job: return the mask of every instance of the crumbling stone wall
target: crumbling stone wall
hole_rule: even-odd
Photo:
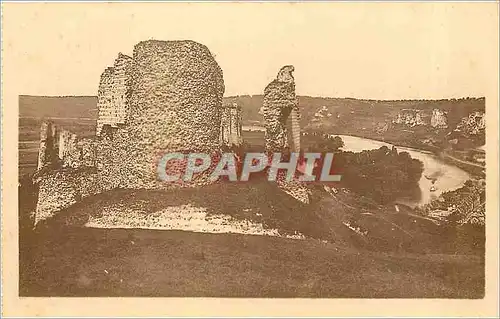
[[[82,166],[95,166],[96,155],[95,148],[95,140],[88,138],[80,139],[77,135],[65,129],[60,129],[51,122],[42,122],[41,129],[40,145],[38,157],[38,170],[49,166],[53,169],[57,169],[61,167],[69,167],[76,168]]]
[[[44,174],[38,175],[34,181],[39,187],[39,191],[35,217],[35,224],[41,221],[53,216],[56,212],[66,208],[80,201],[81,199],[100,192],[100,189],[95,168],[87,168],[73,169],[69,168],[67,169],[56,170],[45,172]]]
[[[71,148],[70,143],[72,135],[70,131],[63,129],[59,132],[58,155],[58,156],[61,160],[62,159],[68,156]]]
[[[300,139],[301,135],[300,122],[301,117],[299,112],[298,107],[294,107],[291,112],[290,117],[290,125],[291,131],[289,137],[289,141],[291,141],[291,147],[292,151],[299,153],[301,149]]]
[[[63,151],[59,150],[60,158],[62,167],[68,167],[77,168],[83,166],[91,167],[95,166],[96,156],[96,144],[94,139],[88,138],[81,139],[75,134],[67,131],[61,133],[60,141],[64,140],[67,142],[59,144],[63,147]]]
[[[277,78],[270,83],[264,90],[264,98],[262,111],[264,116],[266,131],[265,137],[266,141],[266,150],[269,152],[281,151],[285,148],[291,146],[289,142],[287,126],[287,121],[292,111],[295,112],[294,119],[297,122],[300,118],[298,107],[298,101],[295,92],[295,82],[292,74],[294,67],[290,65],[283,67],[279,72]]]
[[[134,184],[139,185],[139,176],[134,175],[131,166],[135,164],[136,159],[132,159],[139,151],[133,148],[134,145],[130,143],[128,131],[125,127],[114,128],[109,125],[104,125],[102,129],[101,135],[98,139],[96,145],[96,165],[100,182],[102,186],[103,190],[110,190],[114,188],[126,188],[126,185],[130,185]]]
[[[111,109],[113,108],[114,72],[113,67],[107,67],[101,75],[99,84],[98,93],[98,99],[97,103],[98,113],[98,118],[96,128],[96,134],[98,137],[101,133],[102,126],[106,124],[111,124],[112,126],[115,122],[110,119],[111,113]]]
[[[52,143],[50,136],[51,137],[49,133],[51,124],[47,122],[43,122],[41,126],[40,137],[40,142],[38,156],[38,160],[37,169],[42,169],[45,165],[46,167],[48,160],[49,162],[48,146],[50,150],[50,146]]]
[[[296,152],[300,152],[300,114],[298,106],[298,101],[295,92],[295,85],[292,73],[295,70],[293,66],[288,65],[283,67],[279,72],[276,79],[271,82],[265,89],[264,94],[264,98],[262,111],[264,116],[266,131],[265,137],[266,141],[266,151],[270,153],[277,152],[283,152],[287,148],[291,148],[290,150]],[[304,184],[296,180],[286,181],[286,175],[280,172],[277,177],[277,185],[285,192],[296,199],[305,203],[309,203],[311,192]]]
[[[79,139],[76,134],[70,133],[70,137],[66,145],[66,150],[63,154],[63,156],[61,159],[62,163],[62,167],[68,167],[77,168],[83,166],[91,167],[95,166],[96,155],[95,144],[95,140],[89,138]]]
[[[233,103],[224,105],[221,116],[221,144],[229,146],[238,146],[242,144],[242,114],[241,107],[237,103]]]
[[[80,140],[79,140],[77,144],[77,148],[80,149],[80,160],[81,166],[91,167],[95,167],[96,155],[96,149],[95,140],[90,138],[85,138]]]
[[[219,154],[221,145],[220,139],[222,104],[224,85],[222,71],[210,52],[204,45],[191,41],[145,41],[135,45],[133,58],[120,54],[111,68],[107,68],[101,76],[98,94],[99,116],[97,122],[96,139],[81,139],[65,129],[55,136],[51,124],[46,124],[42,127],[40,165],[45,167],[49,162],[57,161],[60,169],[39,171],[35,182],[40,188],[36,214],[37,221],[47,218],[56,212],[77,202],[83,197],[114,188],[158,188],[179,187],[159,180],[157,176],[158,161],[167,152],[202,152]],[[241,110],[229,115],[232,120],[230,130],[241,136]],[[212,183],[205,174],[192,183],[185,183],[180,186],[191,186]]]
[[[39,165],[32,182],[38,186],[38,198],[35,215],[35,223],[51,216],[56,212],[77,202],[82,198],[99,192],[101,188],[94,165],[96,157],[95,150],[95,141],[91,139],[79,139],[77,135],[65,129],[60,129],[51,122],[43,122],[41,126],[41,140],[39,152]]]
[[[58,140],[57,129],[55,125],[51,122],[44,121],[41,125],[40,136],[40,143],[39,148],[37,169],[39,170],[45,167],[50,166],[56,164],[58,159],[57,148]]]
[[[70,136],[67,145],[65,157],[61,158],[63,167],[71,167],[75,168],[80,166],[80,160],[81,154],[80,150],[77,145],[78,141],[78,138],[76,134],[70,132]]]
[[[112,133],[111,150],[100,148],[97,152],[125,154],[120,163],[121,168],[110,169],[116,172],[126,169],[127,177],[119,182],[126,188],[153,188],[164,187],[157,177],[157,162],[165,152],[218,152],[220,148],[220,133],[222,101],[224,86],[222,71],[206,46],[192,41],[161,41],[152,40],[141,42],[135,46],[133,57],[131,102],[126,124]],[[99,161],[113,161],[102,155],[98,155]],[[114,163],[100,162],[101,167],[108,167]]]
[[[100,135],[103,125],[108,124],[115,127],[119,124],[125,124],[127,119],[131,95],[132,73],[133,62],[132,58],[121,53],[120,52],[112,67],[105,69],[101,76],[98,93],[98,115],[96,135]]]

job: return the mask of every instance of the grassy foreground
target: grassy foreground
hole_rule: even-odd
[[[482,298],[484,293],[484,262],[480,256],[398,254],[371,252],[342,247],[316,240],[298,240],[261,236],[226,234],[208,234],[174,231],[74,228],[69,227],[55,231],[47,229],[39,231],[21,247],[20,296],[148,296],[263,297],[323,297],[414,298]]]
[[[405,212],[404,206],[399,214],[389,207],[376,207],[368,203],[363,207],[361,199],[352,194],[341,191],[334,197],[323,196],[310,206],[304,206],[270,184],[257,182],[238,185],[224,183],[202,188],[166,191],[141,191],[117,190],[92,197],[59,213],[54,219],[38,225],[35,230],[25,228],[20,237],[20,296],[95,296],[230,297],[296,297],[423,298],[482,298],[484,294],[484,252],[481,248],[467,249],[434,224]],[[89,216],[97,216],[109,208],[124,215],[129,211],[140,211],[145,214],[186,203],[206,208],[209,214],[225,213],[236,219],[250,219],[286,233],[297,229],[310,239],[302,240],[239,234],[217,234],[145,229],[99,229],[82,227]],[[343,225],[347,219],[355,222],[369,232],[363,239]]]

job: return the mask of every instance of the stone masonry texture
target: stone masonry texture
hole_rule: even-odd
[[[293,66],[288,65],[281,68],[276,79],[271,82],[264,90],[263,110],[266,130],[265,136],[266,142],[266,151],[273,152],[281,151],[285,148],[290,146],[287,127],[287,121],[293,109],[298,111],[298,103],[295,91],[295,84],[292,72],[295,70]]]
[[[52,217],[56,212],[66,208],[78,202],[83,198],[96,194],[100,192],[99,184],[97,180],[97,175],[94,168],[84,168],[76,169],[68,168],[54,171],[38,176],[35,181],[39,187],[39,191],[35,217],[35,224],[42,220]]]
[[[192,41],[162,41],[150,40],[141,42],[134,47],[130,103],[124,124],[109,125],[103,130],[97,148],[97,167],[102,180],[110,187],[137,188],[166,188],[171,186],[159,180],[157,174],[157,163],[165,153],[178,152],[199,152],[218,153],[220,149],[220,130],[224,85],[222,71],[206,46]],[[207,182],[199,180],[194,184]]]
[[[37,169],[39,170],[44,168],[48,166],[55,165],[58,157],[57,150],[58,139],[57,138],[57,129],[53,123],[44,121],[41,126],[40,135],[40,141],[38,157],[38,162]]]
[[[98,93],[98,113],[97,130],[96,135],[100,135],[103,125],[108,124],[115,127],[119,124],[125,124],[129,108],[131,96],[132,69],[133,63],[132,58],[120,53],[114,63],[113,67],[106,68],[101,76]]]
[[[300,152],[300,125],[299,127],[300,115],[297,98],[295,91],[295,85],[293,76],[294,66],[288,65],[281,68],[276,78],[265,88],[264,93],[263,110],[266,129],[265,140],[266,138],[266,151],[270,153],[279,152],[284,152],[285,149],[290,148],[290,151]],[[296,199],[305,203],[309,203],[310,197],[310,190],[300,182],[296,181],[285,181],[285,174],[278,174],[277,185],[288,194]],[[290,126],[294,132],[288,132],[287,126],[287,122],[291,122]]]

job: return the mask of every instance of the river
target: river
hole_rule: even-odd
[[[397,202],[413,207],[422,205],[428,203],[439,196],[443,192],[457,189],[463,186],[464,182],[471,177],[468,173],[452,165],[447,164],[431,153],[414,149],[396,146],[398,152],[405,151],[409,153],[411,157],[422,161],[424,165],[424,171],[420,180],[419,185],[421,193],[421,197],[417,199],[400,198]],[[347,151],[360,152],[363,150],[377,149],[383,146],[392,148],[392,144],[374,140],[346,135],[338,135],[344,142],[343,150]],[[432,182],[424,176],[437,178],[434,184],[435,190],[431,192]]]

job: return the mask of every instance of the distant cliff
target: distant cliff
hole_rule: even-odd
[[[466,135],[477,135],[483,133],[483,135],[486,126],[485,121],[485,113],[476,111],[477,112],[470,113],[468,117],[463,117],[454,130],[461,132]]]

